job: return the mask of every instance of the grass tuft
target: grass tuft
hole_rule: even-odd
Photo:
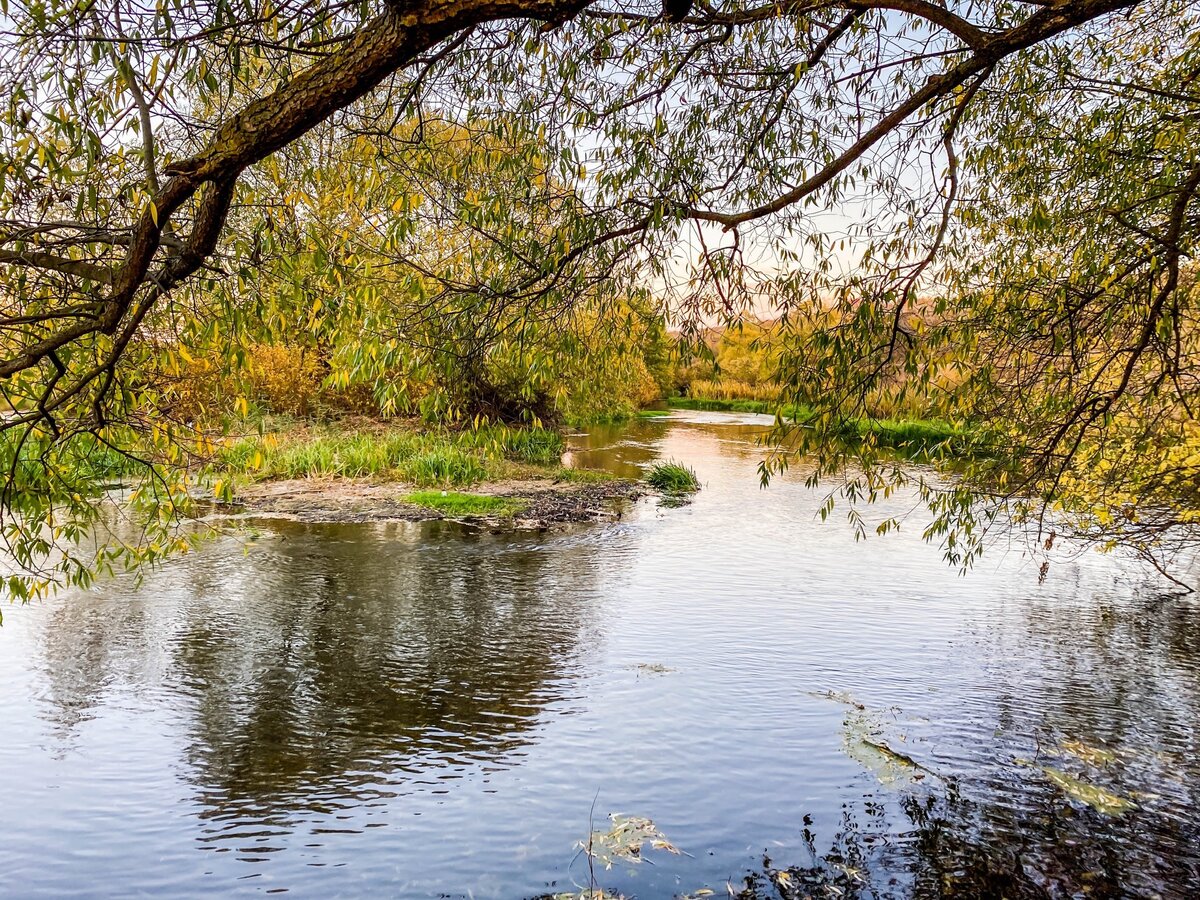
[[[490,471],[484,460],[453,446],[439,446],[424,451],[405,461],[401,466],[399,472],[403,480],[419,485],[471,485],[488,477]]]
[[[693,493],[699,490],[700,484],[694,469],[674,461],[669,461],[656,464],[647,472],[646,480],[649,484],[665,493],[676,495]]]

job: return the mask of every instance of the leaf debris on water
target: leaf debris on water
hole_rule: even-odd
[[[849,756],[876,776],[880,783],[886,787],[900,787],[920,782],[928,775],[939,777],[936,773],[919,763],[910,756],[894,749],[881,737],[882,725],[877,717],[866,712],[853,712],[846,715],[843,726],[843,748]]]
[[[610,869],[617,860],[636,864],[645,861],[643,846],[648,845],[652,849],[679,855],[683,852],[671,843],[650,818],[618,815],[614,813],[609,816],[613,826],[606,832],[594,832],[587,843],[580,842],[580,847],[594,860]]]
[[[1138,806],[1134,801],[1056,769],[1043,765],[1040,770],[1048,780],[1072,799],[1085,804],[1105,815],[1116,817]]]

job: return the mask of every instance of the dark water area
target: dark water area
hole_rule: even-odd
[[[629,897],[725,896],[782,897],[1200,897],[1200,606],[1118,556],[1062,554],[1043,585],[1019,542],[997,547],[965,578],[944,565],[939,548],[921,542],[919,514],[897,534],[857,543],[840,510],[825,524],[816,515],[823,496],[796,471],[762,491],[755,476],[763,417],[678,413],[573,436],[571,459],[636,476],[653,459],[671,457],[695,467],[705,488],[683,509],[642,501],[616,522],[544,534],[494,534],[443,523],[316,526],[280,521],[217,539],[151,573],[140,586],[125,578],[28,607],[6,607],[0,635],[0,896],[256,895],[517,898],[580,891],[592,882],[579,842],[611,828],[610,813],[648,819],[679,853],[642,844],[638,863],[594,840],[596,886]],[[912,508],[913,497],[896,496],[865,512],[872,521]]]

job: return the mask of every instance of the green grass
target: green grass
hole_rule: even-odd
[[[968,429],[944,420],[883,418],[877,419],[863,417],[840,422],[832,431],[844,439],[863,440],[870,436],[878,446],[911,452],[926,451],[943,444],[954,450],[965,450],[971,442],[973,435]],[[784,419],[802,424],[810,423],[816,416],[812,409],[798,404],[781,406],[767,401],[672,397],[668,402],[674,408],[697,410],[754,413],[773,415],[780,413]]]
[[[663,410],[655,409],[646,409],[638,411],[638,418],[658,418],[668,416],[671,414],[671,410],[667,409]]]
[[[699,490],[700,484],[697,475],[693,469],[675,461],[668,461],[653,465],[645,477],[646,481],[652,486],[665,493],[677,495],[692,493]]]
[[[62,480],[59,486],[65,489],[69,484],[71,490],[91,491],[101,489],[103,485],[147,476],[149,470],[136,452],[128,455],[112,448],[109,444],[88,433],[79,434],[55,443],[43,430],[27,435],[22,427],[0,432],[0,469],[12,472],[15,490],[39,490],[43,480],[51,473]],[[112,440],[135,446],[133,437],[127,434],[114,436]]]
[[[457,486],[505,476],[517,464],[546,467],[558,464],[565,444],[558,433],[544,429],[512,429],[500,426],[490,426],[462,432],[443,430],[422,433],[399,427],[344,431],[333,427],[296,429],[277,435],[252,436],[240,439],[222,449],[211,467],[213,472],[240,475],[254,480],[320,477],[377,477],[399,480],[423,486]]]
[[[564,419],[564,424],[572,428],[582,428],[591,426],[608,425],[625,423],[637,416],[638,411],[632,407],[628,408],[607,409],[598,411],[594,410],[581,413],[568,414]]]
[[[402,480],[419,485],[469,485],[486,479],[492,470],[487,459],[476,456],[453,446],[438,447],[423,451],[403,462],[396,473]]]
[[[668,404],[673,408],[695,410],[752,413],[773,415],[780,409],[786,418],[809,418],[812,412],[805,407],[792,405],[780,408],[778,404],[770,401],[743,399],[728,400],[722,399],[683,397],[669,397]]]
[[[496,516],[511,517],[525,508],[527,503],[522,499],[454,492],[434,491],[423,491],[410,494],[405,498],[406,502],[422,507],[436,510],[452,517],[461,516]]]
[[[554,431],[540,428],[526,428],[516,429],[503,426],[485,426],[479,429],[460,433],[458,438],[460,445],[482,450],[496,456],[516,461],[537,464],[551,464],[559,461],[565,449],[565,443],[561,435]]]
[[[882,419],[878,420],[860,419],[847,424],[843,431],[853,436],[863,438],[872,434],[880,445],[900,449],[928,449],[940,444],[965,446],[971,435],[967,430],[946,421],[918,419]]]

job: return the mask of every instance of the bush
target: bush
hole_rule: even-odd
[[[323,367],[316,350],[278,345],[257,345],[251,349],[244,378],[248,392],[254,400],[273,412],[304,416],[311,412],[320,393],[323,376]]]

